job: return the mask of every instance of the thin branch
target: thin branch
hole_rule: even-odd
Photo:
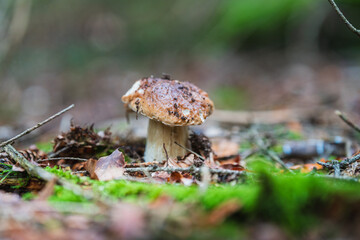
[[[33,131],[45,124],[56,118],[74,107],[74,104],[73,104],[68,107],[55,114],[43,121],[28,129],[19,134],[12,138],[0,144],[0,148],[12,143],[16,140],[27,134],[28,134]]]
[[[38,177],[46,181],[51,181],[55,176],[43,169],[32,164],[20,153],[14,148],[10,145],[6,145],[5,147],[4,145],[4,150],[14,161],[18,163],[27,171],[29,175]]]
[[[153,172],[162,171],[170,173],[175,172],[197,173],[198,173],[202,172],[201,168],[193,167],[184,168],[176,167],[178,168],[168,167],[157,167],[155,164],[154,166],[135,168],[125,168],[126,173],[127,172],[138,172],[140,171],[145,172],[143,171]],[[209,168],[209,172],[213,174],[228,174],[237,175],[235,176],[245,175],[245,171],[240,171],[224,169],[217,169]]]
[[[74,175],[79,174],[84,174],[88,172],[89,171],[83,170],[81,171],[75,171],[70,173]]]
[[[166,148],[165,143],[163,143],[163,147],[166,157],[167,162],[169,158],[168,153]]]
[[[75,194],[83,197],[90,200],[98,200],[107,205],[109,200],[104,199],[100,199],[100,196],[91,191],[86,191],[76,184],[70,182],[63,178],[59,178],[55,175],[47,171],[40,167],[36,166],[31,163],[12,146],[9,145],[4,146],[4,151],[8,153],[11,158],[16,162],[20,164],[20,166],[24,168],[29,175],[37,177],[46,181],[51,181],[54,179],[56,179],[58,183],[62,185],[67,189],[71,191]]]
[[[360,160],[360,154],[357,154],[349,158],[345,158],[342,162],[340,162],[342,166],[350,165],[351,164],[359,160]]]
[[[334,0],[328,0],[331,5],[337,13],[348,28],[351,31],[360,37],[360,30],[359,30],[352,25],[344,15],[341,11],[337,5]]]
[[[48,156],[49,158],[53,158],[57,156],[61,153],[66,151],[70,149],[70,146],[65,146],[65,147],[55,152],[49,153]]]
[[[345,168],[349,165],[359,160],[360,160],[360,154],[357,154],[353,156],[352,157],[343,159],[341,162],[336,160],[333,160],[329,162],[326,162],[326,163],[318,161],[317,163],[320,165],[329,169],[334,169],[334,173],[335,177],[341,176],[340,175],[341,168]]]
[[[263,140],[260,136],[258,131],[255,128],[254,130],[255,144],[257,145],[262,152],[272,160],[280,165],[285,170],[292,173],[292,172],[285,164],[280,158],[279,156],[272,151],[270,151]]]
[[[188,148],[185,147],[181,145],[175,141],[174,143],[180,147],[190,152],[198,157],[202,160],[205,161],[205,158],[200,155],[197,153]]]
[[[347,118],[347,116],[346,116],[341,112],[338,110],[336,110],[335,113],[337,115],[349,126],[355,130],[360,133],[360,127],[359,127]]]

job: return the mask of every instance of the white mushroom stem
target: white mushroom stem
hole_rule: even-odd
[[[169,158],[175,158],[178,156],[183,156],[188,152],[174,143],[176,142],[182,146],[188,146],[188,126],[180,126],[172,127],[164,124],[158,121],[153,120],[149,119],[148,132],[145,153],[145,162],[157,161],[159,162],[167,160],[166,156],[165,148],[166,150]],[[164,150],[164,143],[166,145]]]

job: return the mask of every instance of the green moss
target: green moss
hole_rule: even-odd
[[[187,187],[182,185],[141,183],[118,180],[103,182],[92,180],[88,178],[80,178],[57,169],[47,169],[52,172],[68,179],[76,183],[90,185],[94,191],[104,196],[130,202],[150,202],[161,196],[166,195],[171,197],[179,203],[195,205],[206,211],[210,211],[226,201],[233,200],[238,201],[241,206],[242,218],[236,221],[247,222],[253,220],[258,220],[274,222],[295,233],[301,233],[314,226],[321,221],[321,216],[330,209],[334,203],[333,199],[341,198],[345,207],[349,203],[360,203],[360,184],[355,182],[349,182],[329,179],[318,176],[311,176],[303,174],[287,174],[275,168],[273,164],[266,160],[260,155],[255,155],[248,165],[252,173],[245,183],[232,186],[231,184],[212,185],[204,192],[196,186]],[[67,201],[84,202],[85,200],[60,186],[56,186],[54,194],[49,201]]]
[[[35,194],[31,192],[28,192],[22,195],[22,197],[23,200],[32,200],[36,198],[36,195]]]
[[[77,184],[84,183],[88,181],[92,181],[90,178],[86,177],[79,177],[75,175],[74,175],[69,171],[64,171],[57,166],[56,166],[52,168],[47,166],[45,169],[46,170],[58,176],[66,179],[72,181],[72,182]]]
[[[61,186],[56,185],[54,188],[54,194],[51,196],[50,196],[48,200],[51,202],[60,202],[58,201],[65,202],[87,202],[87,200],[81,196],[75,194],[71,191]]]
[[[47,153],[51,152],[53,148],[53,144],[50,142],[39,142],[41,143],[36,143],[36,147],[40,150],[46,153]]]

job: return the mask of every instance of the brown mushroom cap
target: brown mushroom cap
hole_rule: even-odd
[[[209,99],[208,94],[189,82],[181,82],[177,80],[171,80],[149,77],[137,81],[126,94],[122,97],[122,101],[130,108],[134,111],[154,120],[160,121],[164,124],[171,126],[179,126],[198,125],[202,124],[205,120],[212,112],[214,108],[213,102]]]

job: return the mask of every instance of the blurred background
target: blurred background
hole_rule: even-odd
[[[125,115],[121,97],[137,79],[150,75],[159,76],[166,73],[179,80],[192,82],[208,92],[215,103],[217,109],[240,110],[267,110],[324,106],[360,114],[360,39],[349,31],[326,0],[200,0],[196,1],[182,0],[125,1],[121,0],[81,0],[75,1],[1,0],[0,8],[0,126],[11,126],[30,125],[75,102],[76,107],[71,114],[78,123],[96,123]],[[360,0],[338,0],[339,6],[354,25],[360,27]]]

